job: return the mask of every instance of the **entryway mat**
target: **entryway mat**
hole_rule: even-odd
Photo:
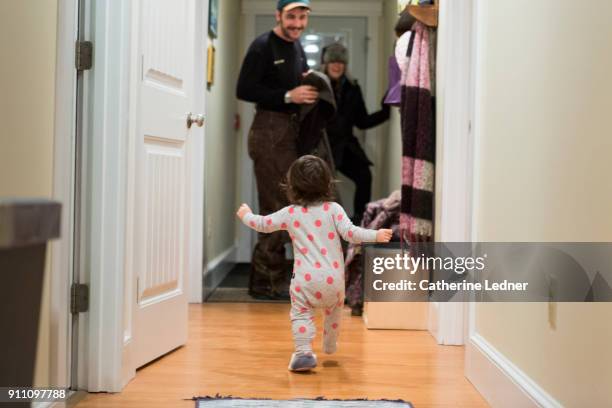
[[[319,398],[313,399],[299,399],[283,400],[261,399],[246,399],[230,397],[196,397],[196,408],[250,408],[254,407],[287,408],[366,408],[370,407],[377,408],[414,408],[411,403],[401,400],[370,400],[366,399],[344,400]]]

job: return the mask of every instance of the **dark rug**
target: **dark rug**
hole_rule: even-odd
[[[229,396],[223,397],[218,395],[213,397],[209,396],[192,398],[196,401],[196,408],[206,408],[210,407],[231,408],[271,407],[290,408],[364,408],[368,407],[381,408],[414,408],[411,403],[401,400],[387,400],[349,399],[345,400],[333,399],[327,399],[320,397],[313,399],[299,399],[283,400],[261,399],[249,399],[237,398]]]

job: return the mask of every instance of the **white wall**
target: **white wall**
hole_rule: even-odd
[[[587,3],[568,0],[516,0],[508,2],[477,1],[481,6],[478,76],[480,90],[476,97],[479,108],[476,168],[475,231],[479,241],[612,241],[612,192],[610,180],[612,173],[610,120],[612,87],[612,23],[612,2],[599,0]],[[557,401],[568,407],[600,407],[612,405],[612,352],[612,304],[558,304],[557,330],[549,328],[547,304],[478,304],[476,310],[476,331]]]
[[[53,145],[55,82],[57,0],[22,0],[18,1],[0,1],[0,49],[3,53],[0,68],[0,196],[40,197],[51,198],[53,189]],[[35,385],[49,386],[49,315],[50,311],[48,278],[44,283],[35,378]]]
[[[214,85],[206,93],[206,131],[205,136],[206,198],[207,256],[208,262],[234,245],[235,235],[235,211],[237,166],[236,146],[238,135],[234,128],[234,117],[238,110],[235,91],[239,67],[239,42],[240,36],[238,25],[240,17],[240,0],[223,0],[219,2],[218,38],[211,41],[216,48]]]

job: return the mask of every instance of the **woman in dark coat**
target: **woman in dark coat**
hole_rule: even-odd
[[[389,107],[383,104],[381,110],[372,114],[368,114],[360,87],[355,80],[348,76],[346,70],[348,59],[347,49],[342,44],[331,44],[324,49],[323,57],[324,71],[329,77],[334,89],[337,106],[337,114],[329,123],[326,129],[331,147],[336,168],[356,184],[356,191],[354,199],[354,214],[353,221],[357,226],[361,221],[366,204],[371,201],[371,190],[372,176],[369,166],[373,164],[368,158],[364,150],[353,133],[353,127],[365,130],[376,126],[386,121],[389,117]]]

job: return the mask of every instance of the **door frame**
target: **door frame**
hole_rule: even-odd
[[[80,281],[89,285],[89,311],[80,317],[78,340],[78,364],[77,387],[91,392],[105,391],[116,392],[122,390],[121,377],[124,311],[123,296],[125,287],[124,274],[128,128],[129,119],[127,106],[128,100],[130,3],[118,1],[94,1],[86,2],[85,38],[93,42],[94,50],[94,67],[85,73],[84,98],[83,178],[85,187],[81,193],[86,204],[83,212],[82,253],[84,253]]]
[[[475,40],[474,0],[440,0],[436,94],[438,101],[437,129],[436,206],[440,217],[435,220],[438,227],[436,234],[438,242],[472,242],[475,238],[473,223],[474,204],[475,150],[473,123],[474,125],[475,47]],[[469,322],[468,303],[462,302],[429,302],[429,330],[439,344],[448,345],[462,345],[466,343]]]
[[[66,388],[70,387],[70,369],[71,319],[69,299],[72,276],[72,260],[74,241],[73,233],[74,225],[74,193],[75,181],[74,166],[76,159],[75,144],[76,88],[76,71],[74,63],[74,50],[78,29],[78,0],[58,1],[58,6],[55,89],[54,135],[53,198],[62,204],[60,239],[50,242],[50,302],[51,306],[50,321],[50,353],[49,357],[50,371],[50,386]]]
[[[366,72],[367,77],[372,79],[367,81],[364,96],[367,106],[377,106],[381,65],[382,52],[379,46],[380,30],[380,21],[383,14],[383,7],[382,0],[354,0],[348,8],[346,2],[335,0],[312,0],[312,16],[367,17],[367,34],[370,39],[370,44]],[[241,132],[240,171],[239,199],[243,202],[252,203],[255,212],[258,208],[255,182],[252,167],[252,161],[248,155],[247,142],[250,125],[254,117],[254,107],[249,103],[238,101],[241,120]],[[242,0],[241,15],[244,20],[240,50],[241,62],[249,45],[255,37],[256,16],[261,15],[269,15],[273,13],[276,7],[276,0]],[[250,262],[252,251],[256,241],[256,233],[246,228],[239,228],[237,235],[235,262]],[[372,137],[366,138],[366,147],[373,151],[376,163],[382,163],[384,151],[380,136],[381,128],[376,128],[366,132]],[[373,167],[373,180],[377,181],[376,186],[380,186],[383,172]]]

